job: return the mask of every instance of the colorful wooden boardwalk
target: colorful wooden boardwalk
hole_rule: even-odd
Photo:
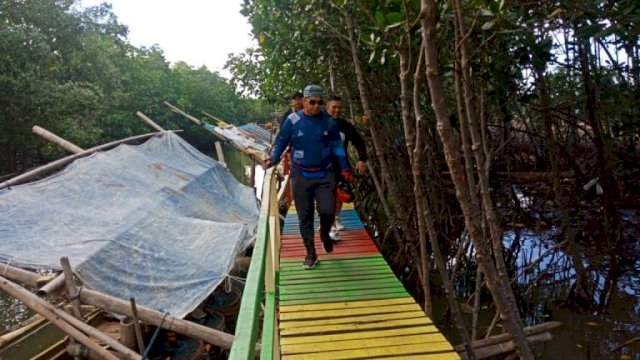
[[[305,251],[299,232],[295,209],[291,208],[285,222],[280,253],[280,270],[278,283],[278,308],[281,357],[287,360],[312,359],[461,359],[449,343],[428,318],[396,277],[365,230],[355,210],[350,206],[345,206],[339,218],[345,227],[340,233],[341,240],[337,242],[333,254],[325,255],[316,231],[316,247],[320,260],[315,269],[307,270],[302,268]]]

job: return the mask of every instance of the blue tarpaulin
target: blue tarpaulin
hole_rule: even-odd
[[[23,267],[59,269],[61,256],[68,256],[76,273],[87,287],[124,299],[134,297],[139,304],[182,317],[189,313],[221,283],[233,265],[236,255],[250,244],[257,228],[258,206],[253,189],[238,182],[225,167],[201,153],[176,135],[169,132],[136,146],[126,145],[77,160],[58,173],[39,181],[0,190],[0,260]]]

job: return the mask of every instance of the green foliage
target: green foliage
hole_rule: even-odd
[[[104,4],[79,11],[74,1],[30,0],[0,0],[0,174],[14,172],[64,155],[63,151],[46,143],[31,133],[31,127],[37,124],[85,148],[124,137],[151,131],[146,125],[135,118],[135,111],[141,111],[167,128],[191,128],[185,120],[168,111],[163,101],[177,103],[196,116],[200,116],[202,110],[236,124],[268,119],[269,110],[262,101],[239,96],[231,82],[204,68],[194,69],[183,63],[170,66],[159,47],[137,48],[127,42],[127,27],[119,23],[109,4]],[[192,131],[185,135],[204,149],[209,149],[211,138],[203,131]]]

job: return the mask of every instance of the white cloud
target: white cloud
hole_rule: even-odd
[[[241,0],[185,0],[177,1],[155,0],[82,0],[84,7],[106,2],[111,3],[120,23],[129,26],[129,41],[136,46],[150,46],[156,43],[162,48],[167,59],[171,62],[183,61],[195,67],[205,66],[211,71],[218,71],[222,76],[229,77],[228,71],[222,69],[229,53],[239,53],[254,44],[247,19],[239,13],[241,6]]]

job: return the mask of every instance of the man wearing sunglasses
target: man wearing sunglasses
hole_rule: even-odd
[[[293,196],[299,221],[300,231],[307,253],[303,266],[307,270],[315,267],[318,261],[314,245],[314,202],[317,207],[320,219],[320,236],[325,253],[331,253],[333,249],[333,242],[328,234],[335,218],[335,194],[336,180],[332,170],[332,161],[336,159],[342,171],[342,175],[348,182],[353,180],[339,132],[334,120],[324,111],[320,110],[323,103],[323,93],[322,88],[316,85],[308,85],[303,92],[303,109],[293,113],[288,116],[276,138],[270,159],[266,163],[268,167],[278,163],[286,147],[290,146],[291,162],[291,176]]]

